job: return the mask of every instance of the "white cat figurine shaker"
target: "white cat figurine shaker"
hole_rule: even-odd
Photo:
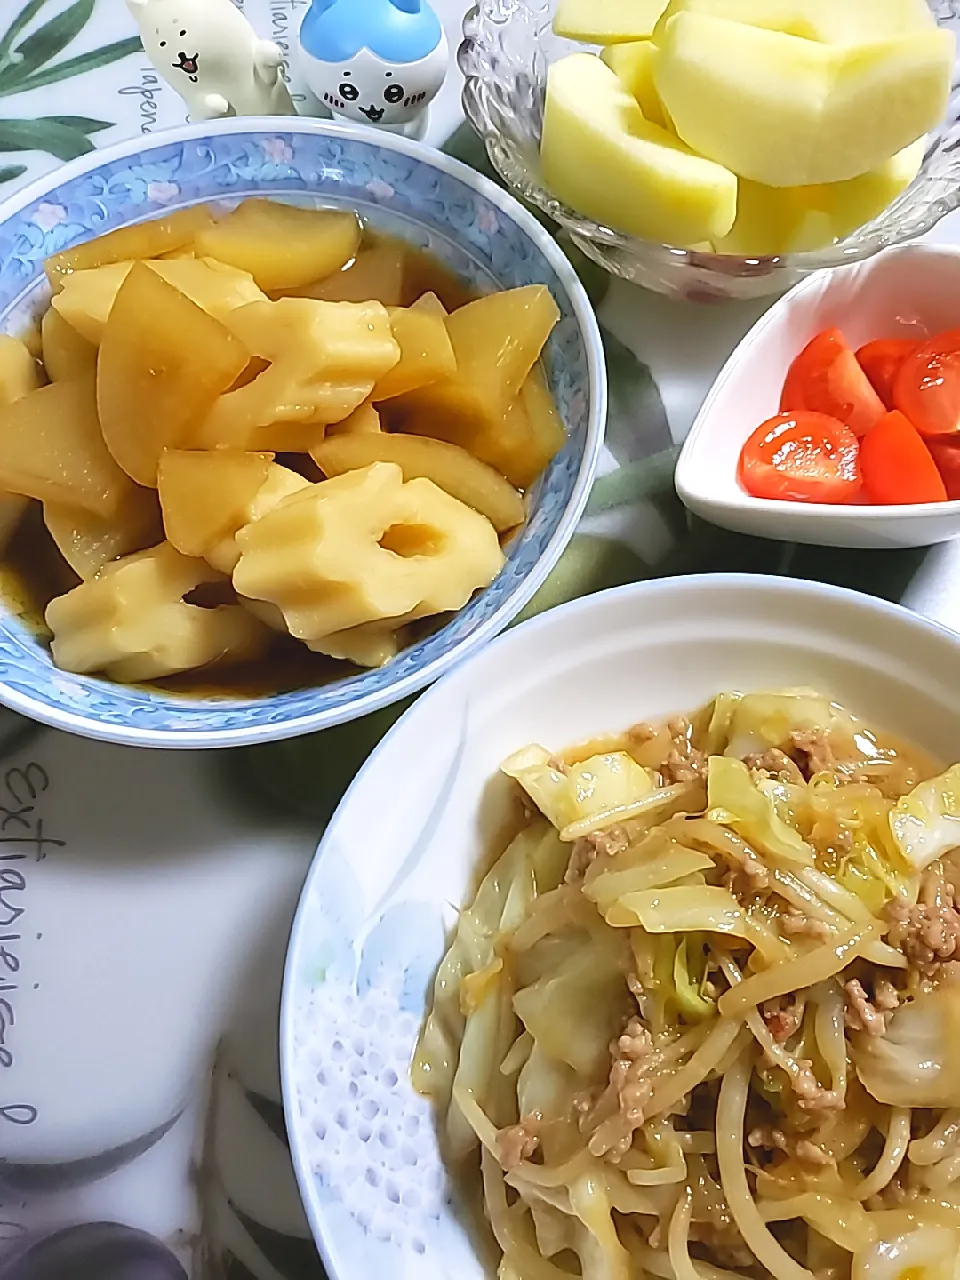
[[[449,50],[442,24],[427,0],[313,0],[300,28],[300,75],[310,90],[336,117],[408,134],[422,133],[426,123],[426,110],[444,82],[449,64]]]
[[[186,102],[191,120],[199,121],[231,116],[296,114],[282,75],[283,57],[278,45],[258,37],[253,27],[231,0],[125,0],[139,27],[144,50],[160,75]]]

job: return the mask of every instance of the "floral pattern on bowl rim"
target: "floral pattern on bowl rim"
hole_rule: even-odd
[[[17,333],[33,318],[47,296],[41,264],[48,255],[95,234],[199,202],[236,201],[248,195],[265,194],[357,209],[376,229],[404,237],[476,285],[548,284],[562,314],[545,354],[546,371],[568,429],[568,443],[534,489],[529,520],[509,547],[507,563],[498,578],[442,629],[402,652],[389,666],[319,687],[253,700],[183,698],[58,671],[45,648],[11,613],[0,615],[0,701],[33,718],[78,733],[124,743],[160,747],[227,747],[314,731],[364,715],[417,691],[508,624],[542,583],[572,535],[587,498],[601,446],[606,405],[602,345],[590,304],[572,267],[545,230],[505,192],[461,163],[395,136],[312,121],[245,119],[185,127],[148,142],[139,139],[87,157],[24,189],[0,209],[0,329]]]

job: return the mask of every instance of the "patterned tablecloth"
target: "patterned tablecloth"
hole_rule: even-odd
[[[355,770],[396,713],[391,712],[310,739],[234,753],[158,753],[115,748],[0,721],[0,823],[29,788],[39,825],[15,885],[0,868],[0,1272],[36,1236],[70,1224],[109,1219],[146,1229],[172,1249],[190,1275],[301,1279],[321,1275],[286,1154],[276,1055],[277,1006],[284,949],[292,911],[320,829]],[[601,317],[610,379],[610,417],[601,470],[579,533],[528,613],[598,588],[671,572],[734,569],[812,577],[875,591],[960,626],[958,543],[926,553],[827,552],[726,534],[688,520],[672,491],[674,455],[713,376],[764,305],[744,304],[708,308],[670,303],[607,277],[571,253]],[[183,123],[186,109],[141,53],[134,24],[121,0],[1,0],[0,19],[0,196],[99,145]],[[431,116],[428,140],[483,168],[486,160],[459,114],[459,74],[453,70]],[[244,0],[253,26],[289,53],[308,0]],[[456,49],[465,0],[434,0]],[[949,220],[936,234],[960,239]]]

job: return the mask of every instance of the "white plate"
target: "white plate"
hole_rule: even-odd
[[[281,1023],[282,1070],[288,1129],[305,1206],[332,1280],[476,1280],[486,1274],[463,1224],[455,1189],[448,1187],[437,1149],[432,1110],[411,1088],[407,1070],[446,933],[470,890],[480,861],[494,852],[507,786],[496,770],[507,753],[533,740],[558,748],[597,734],[696,707],[721,690],[813,686],[940,757],[956,759],[960,697],[960,637],[895,605],[821,585],[756,576],[716,575],[640,583],[579,600],[512,630],[445,678],[398,722],[358,776],[329,826],[304,890],[288,955]]]
[[[681,501],[692,511],[720,527],[779,540],[840,547],[880,548],[928,546],[960,535],[960,502],[894,506],[812,504],[758,499],[747,494],[736,479],[740,449],[753,431],[779,410],[779,400],[789,365],[809,341],[825,328],[838,326],[854,349],[876,338],[920,338],[960,326],[960,249],[918,244],[890,251],[865,263],[813,276],[782,298],[748,333],[726,363],[694,423],[677,465],[676,482]]]

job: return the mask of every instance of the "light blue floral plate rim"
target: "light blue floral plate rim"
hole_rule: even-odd
[[[585,507],[600,456],[606,412],[606,379],[601,335],[589,301],[574,269],[547,231],[511,195],[468,166],[420,143],[358,127],[285,117],[238,119],[186,126],[98,151],[39,179],[0,206],[0,327],[14,329],[34,314],[43,295],[42,260],[80,239],[196,203],[263,194],[350,204],[381,228],[405,235],[478,284],[548,283],[557,298],[562,317],[545,353],[546,371],[568,429],[568,443],[532,493],[529,520],[507,549],[507,563],[497,580],[442,629],[407,649],[386,667],[315,688],[250,700],[185,698],[57,671],[44,648],[12,614],[0,615],[0,703],[39,721],[94,738],[153,747],[228,747],[303,734],[358,718],[417,692],[500,632],[534,596],[568,544]]]

